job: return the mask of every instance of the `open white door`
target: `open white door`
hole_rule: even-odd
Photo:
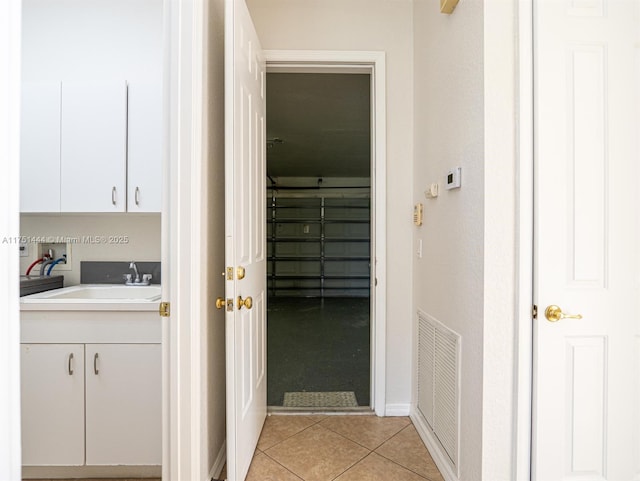
[[[534,0],[535,166],[535,227],[534,300],[540,311],[534,323],[534,372],[532,480],[543,481],[578,479],[601,480],[640,480],[638,440],[638,357],[640,312],[638,223],[640,210],[637,196],[640,158],[638,121],[640,2],[633,0],[570,2]],[[561,312],[568,316],[556,322],[549,321],[561,316]],[[559,310],[548,312],[548,306],[559,306]]]
[[[226,142],[225,173],[226,297],[227,461],[228,481],[241,481],[245,479],[266,415],[266,252],[265,217],[266,213],[265,64],[259,41],[244,0],[226,0],[225,25],[225,99]]]

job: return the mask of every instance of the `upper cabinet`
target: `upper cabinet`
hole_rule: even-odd
[[[128,86],[124,81],[104,82],[55,82],[23,85],[22,108],[21,212],[161,212],[162,161],[162,97],[160,84],[133,83]]]
[[[95,84],[89,83],[66,83],[62,86],[61,146],[61,212],[124,212],[126,208],[126,184],[127,90],[125,82],[119,82]]]
[[[162,160],[162,89],[160,84],[130,83],[128,93],[128,182],[127,211],[132,212],[161,212]]]
[[[22,87],[21,140],[21,174],[20,203],[22,212],[43,212],[60,211],[60,140],[61,82],[48,82],[46,83],[25,83]]]

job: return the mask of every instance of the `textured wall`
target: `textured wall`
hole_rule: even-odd
[[[414,11],[414,96],[414,145],[415,153],[414,176],[414,201],[425,204],[423,227],[414,227],[414,244],[423,241],[423,258],[413,257],[414,318],[417,309],[421,309],[461,335],[461,362],[460,479],[467,481],[482,479],[483,318],[484,270],[484,89],[483,39],[483,2],[478,0],[468,0],[459,3],[453,15],[439,14],[437,2],[415,2]],[[462,188],[450,191],[443,190],[447,170],[458,166],[462,168]],[[440,184],[440,195],[435,199],[426,199],[423,193],[427,185],[436,182]]]

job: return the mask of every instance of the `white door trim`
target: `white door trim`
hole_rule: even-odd
[[[532,390],[533,348],[532,314],[533,298],[533,211],[534,207],[533,188],[534,179],[533,174],[534,142],[533,119],[533,0],[518,0],[517,23],[518,32],[516,85],[517,91],[516,121],[517,125],[517,177],[516,260],[517,264],[516,279],[516,337],[515,378],[514,449],[514,479],[529,480],[531,476]]]
[[[204,416],[201,401],[206,388],[202,382],[201,375],[206,357],[203,348],[201,333],[206,322],[207,298],[201,291],[206,270],[202,261],[208,257],[203,240],[203,210],[207,197],[203,191],[202,173],[206,159],[203,150],[203,122],[204,98],[205,0],[181,1],[164,0],[164,110],[167,114],[164,120],[165,146],[162,228],[163,301],[171,301],[171,316],[163,319],[163,462],[162,471],[164,480],[207,479],[208,467],[203,467],[207,446],[202,440],[202,420]]]
[[[20,353],[20,340],[19,291],[18,284],[19,270],[18,245],[11,241],[19,236],[20,103],[21,41],[21,18],[22,4],[21,0],[0,1],[0,156],[3,160],[4,170],[0,180],[0,263],[3,267],[0,277],[0,368],[0,427],[0,479],[21,480]],[[10,242],[4,242],[5,235]]]
[[[371,175],[374,194],[372,201],[373,236],[372,241],[371,314],[372,323],[371,350],[371,407],[379,417],[387,415],[386,402],[386,86],[385,82],[386,74],[385,53],[374,51],[315,51],[293,50],[264,50],[268,69],[273,66],[315,70],[341,68],[370,68],[372,77],[372,168]]]

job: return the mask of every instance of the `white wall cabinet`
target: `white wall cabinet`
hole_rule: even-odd
[[[126,167],[127,109],[127,84],[123,81],[97,84],[63,82],[62,88],[61,143],[61,212],[124,212],[126,208]]]
[[[21,151],[20,206],[21,212],[41,212],[60,211],[60,127],[61,105],[61,82],[43,82],[41,83],[26,83],[22,84],[21,109]]]
[[[61,465],[74,466],[83,465],[85,460],[84,431],[85,418],[84,361],[84,344],[21,344],[21,375],[22,421],[22,460],[24,465],[37,466]]]
[[[162,91],[160,83],[133,83],[128,86],[124,80],[105,83],[69,82],[28,83],[23,85],[22,109],[21,212],[161,212],[162,172]]]
[[[95,466],[140,465],[152,466],[161,464],[162,421],[161,414],[161,350],[159,344],[22,344],[22,400],[23,466]]]
[[[129,84],[128,97],[128,158],[127,162],[128,184],[127,208],[128,212],[161,212],[162,172],[162,118],[162,90],[161,83],[139,83],[133,82]]]

